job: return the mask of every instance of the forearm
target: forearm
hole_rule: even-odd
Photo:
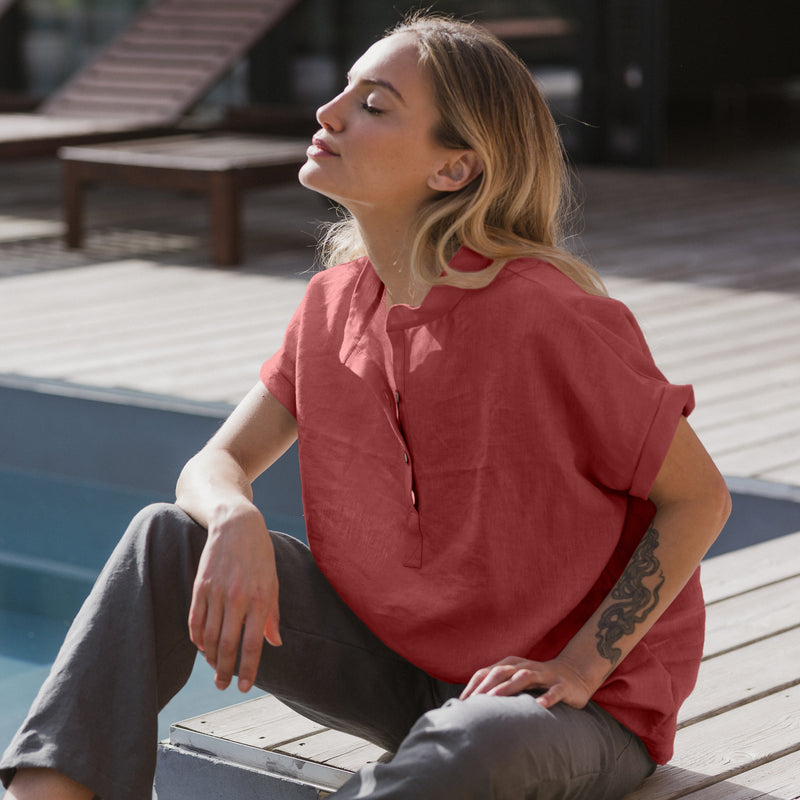
[[[297,438],[297,425],[294,417],[260,384],[256,384],[207,445],[186,464],[178,480],[176,491],[176,503],[199,523],[208,529],[217,517],[229,518],[232,513],[243,512],[250,515],[254,510],[251,482],[280,457]]]
[[[244,510],[254,508],[252,504],[253,496],[251,484],[246,474],[233,457],[223,450],[208,448],[202,450],[187,463],[180,474],[176,488],[176,504],[200,524],[207,528],[221,515],[227,516],[236,509]]]
[[[721,531],[729,511],[723,495],[718,501],[674,503],[660,507],[651,524],[616,584],[592,616],[565,648],[560,657],[572,666],[584,679],[588,690],[593,693],[646,634],[678,595],[693,574],[705,553]]]

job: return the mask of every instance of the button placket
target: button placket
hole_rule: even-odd
[[[402,458],[406,469],[405,490],[409,499],[409,514],[403,562],[406,567],[420,568],[422,559],[422,536],[418,511],[414,475],[413,463],[405,429],[405,414],[403,402],[407,370],[406,355],[407,344],[405,331],[401,330],[388,330],[392,353],[392,366],[395,382],[394,401],[398,430],[403,442]]]

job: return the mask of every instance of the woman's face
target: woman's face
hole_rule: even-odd
[[[340,202],[358,218],[373,212],[389,212],[397,217],[414,212],[436,192],[429,180],[455,152],[435,143],[432,133],[439,118],[429,82],[419,66],[416,39],[411,33],[394,34],[374,44],[354,65],[348,77],[348,85],[341,93],[318,110],[317,119],[322,127],[308,150],[308,160],[299,173],[301,184]]]

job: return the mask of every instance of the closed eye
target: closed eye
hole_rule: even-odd
[[[384,114],[384,110],[371,105],[367,102],[362,102],[361,107],[366,111],[371,114],[376,115]]]

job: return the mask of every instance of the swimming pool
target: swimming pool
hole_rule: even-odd
[[[0,379],[0,568],[0,750],[8,743],[50,667],[68,626],[99,571],[133,514],[150,502],[173,499],[174,481],[182,465],[213,433],[229,411],[229,407],[194,404],[124,392],[110,392],[46,382]],[[734,511],[724,533],[709,553],[713,555],[800,530],[800,489],[731,478]],[[294,448],[254,486],[256,499],[272,527],[305,539]],[[214,688],[210,669],[200,660],[189,683],[160,715],[159,736],[167,736],[169,723],[243,700],[235,689],[221,693]]]

